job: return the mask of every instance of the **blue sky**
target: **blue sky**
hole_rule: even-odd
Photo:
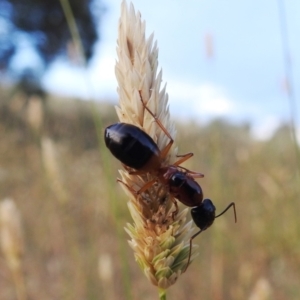
[[[290,55],[293,71],[293,83],[297,100],[300,94],[300,1],[296,0],[285,1],[231,0],[224,1],[210,0],[195,1],[157,0],[148,1],[136,0],[132,3],[142,14],[142,18],[146,20],[147,35],[153,32],[158,42],[160,66],[163,70],[163,79],[167,84],[167,90],[170,100],[170,107],[173,118],[187,119],[194,118],[203,123],[217,116],[225,118],[234,122],[249,121],[253,123],[255,134],[260,137],[268,136],[281,122],[288,120],[290,114],[285,86],[285,69],[278,3],[283,1],[286,13]],[[90,86],[93,86],[93,96],[99,99],[108,98],[117,102],[116,83],[114,72],[114,66],[116,58],[116,40],[121,1],[111,0],[106,3],[108,9],[101,26],[102,38],[96,49],[96,54],[86,73],[65,63],[56,63],[45,78],[45,86],[56,93],[90,97]],[[212,56],[207,56],[207,45],[212,45]]]

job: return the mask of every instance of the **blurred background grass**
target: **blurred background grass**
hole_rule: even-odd
[[[12,271],[2,252],[0,258],[0,299],[157,299],[157,289],[150,284],[140,270],[126,241],[127,237],[123,228],[131,219],[126,206],[126,198],[116,181],[121,164],[109,154],[103,143],[103,131],[106,126],[117,121],[114,109],[110,104],[85,102],[79,99],[68,99],[46,94],[38,84],[33,92],[28,93],[28,77],[30,82],[30,73],[21,73],[16,85],[0,85],[0,200],[9,197],[14,200],[21,214],[24,237],[24,252],[21,262],[21,271],[25,284],[23,298],[19,295]],[[219,213],[232,201],[236,203],[238,223],[234,223],[234,214],[230,211],[216,221],[214,225],[195,240],[198,245],[200,254],[188,270],[168,292],[168,299],[299,299],[300,262],[299,177],[296,166],[300,163],[296,156],[292,133],[295,128],[283,123],[272,137],[264,141],[255,140],[250,132],[250,124],[235,125],[218,118],[204,126],[188,121],[176,124],[178,132],[175,140],[179,148],[179,153],[194,152],[195,156],[184,164],[188,168],[204,173],[206,178],[199,180],[205,195],[213,200]],[[68,38],[61,34],[63,47],[70,51]],[[57,53],[46,53],[46,66]],[[95,33],[91,31],[89,48],[96,41]],[[87,58],[91,57],[91,50],[81,49]],[[80,47],[73,40],[76,53]],[[22,19],[25,13],[21,10]]]
[[[12,97],[9,89],[1,89],[0,124],[0,198],[12,197],[22,214],[25,248],[22,265],[28,299],[156,299],[157,291],[142,274],[126,241],[127,237],[123,230],[124,225],[131,220],[126,205],[126,198],[116,181],[120,163],[110,155],[103,145],[99,147],[90,104],[76,99],[61,99],[50,95],[42,110],[37,98],[30,98],[26,107],[21,95]],[[236,201],[238,224],[234,223],[233,213],[229,212],[217,220],[213,226],[196,239],[200,254],[188,270],[168,292],[168,298],[174,299],[299,299],[300,259],[300,243],[299,198],[296,171],[296,159],[288,125],[282,125],[270,140],[258,141],[251,137],[248,124],[236,126],[221,120],[216,120],[203,127],[193,123],[178,123],[176,140],[180,153],[193,151],[195,155],[184,166],[204,173],[206,178],[199,180],[206,196],[213,200],[219,213],[230,201]],[[16,299],[14,286],[10,271],[3,256],[0,261],[0,299]],[[103,127],[117,121],[113,106],[102,103],[91,106],[101,119]],[[29,119],[33,114],[40,122]]]

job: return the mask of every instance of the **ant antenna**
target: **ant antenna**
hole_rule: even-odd
[[[207,229],[210,225],[209,225],[207,226],[206,226],[196,233],[190,238],[190,248],[188,260],[187,264],[183,272],[184,273],[187,269],[190,263],[190,261],[192,250],[192,242],[194,238],[198,236],[201,232]],[[214,219],[221,216],[222,215],[230,208],[233,207],[234,211],[235,222],[236,224],[237,220],[235,204],[236,203],[232,202],[218,215],[214,217]]]
[[[225,213],[229,208],[233,206],[234,211],[235,223],[237,222],[237,218],[236,213],[235,203],[233,202],[231,203],[224,209],[225,210],[218,215],[214,217],[216,218],[219,217]]]

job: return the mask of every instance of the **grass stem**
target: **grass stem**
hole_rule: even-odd
[[[159,291],[159,299],[162,300],[166,300],[167,299],[166,294],[166,290],[165,289],[161,289],[161,288],[157,291]]]

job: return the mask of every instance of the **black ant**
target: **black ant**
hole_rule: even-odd
[[[155,142],[148,134],[138,127],[134,125],[125,123],[116,123],[109,126],[105,130],[105,142],[107,147],[116,158],[121,161],[126,169],[131,168],[136,170],[128,173],[138,175],[149,173],[155,177],[137,191],[134,191],[130,186],[129,189],[136,194],[141,194],[151,187],[157,180],[167,187],[172,200],[175,205],[175,210],[173,213],[173,218],[178,212],[178,206],[175,198],[187,206],[192,207],[191,211],[192,217],[195,223],[201,230],[193,235],[190,240],[190,250],[187,265],[184,271],[185,272],[190,262],[192,246],[192,240],[199,234],[212,225],[215,219],[220,216],[233,206],[236,222],[236,216],[235,205],[232,201],[221,214],[215,216],[215,207],[209,199],[203,199],[203,194],[202,189],[194,178],[201,178],[205,176],[202,173],[194,172],[179,166],[182,163],[194,155],[191,152],[183,155],[178,155],[179,159],[171,165],[163,166],[164,160],[168,154],[174,141],[167,130],[160,121],[145,104],[142,98],[141,92],[139,92],[141,101],[145,109],[149,112],[161,129],[167,136],[170,140],[164,149],[160,150]]]
[[[141,194],[151,187],[154,183],[158,181],[168,188],[170,195],[175,206],[174,217],[178,212],[178,206],[175,197],[184,204],[191,207],[200,204],[203,198],[202,189],[194,179],[204,177],[203,173],[194,172],[179,166],[182,163],[194,155],[191,153],[176,156],[180,158],[171,165],[163,166],[163,163],[171,148],[174,141],[168,131],[158,119],[145,104],[140,93],[141,101],[144,107],[153,117],[163,132],[167,135],[170,140],[164,149],[160,150],[155,142],[148,134],[138,127],[134,125],[125,123],[116,123],[109,126],[105,129],[105,142],[107,147],[116,158],[121,161],[126,169],[131,168],[136,171],[129,171],[130,174],[139,175],[149,173],[155,177],[137,191],[134,191],[129,187],[135,194]]]

